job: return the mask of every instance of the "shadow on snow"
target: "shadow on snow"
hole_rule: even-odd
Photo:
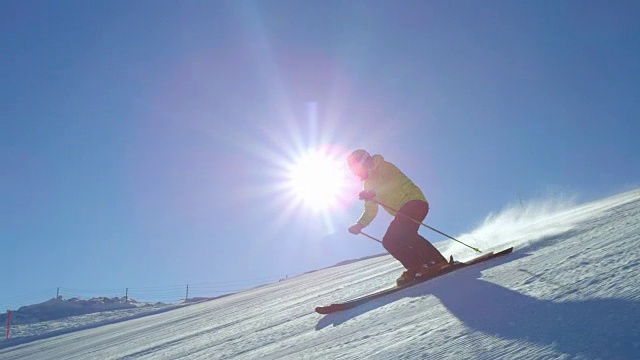
[[[505,339],[520,340],[551,346],[564,353],[600,358],[615,359],[633,359],[640,351],[640,302],[620,299],[592,299],[580,301],[557,302],[538,299],[480,279],[483,270],[528,256],[517,252],[506,257],[496,259],[448,274],[432,281],[409,288],[349,310],[327,315],[320,320],[316,326],[316,331],[331,325],[337,326],[358,316],[406,297],[419,297],[430,295],[436,296],[449,312],[463,322],[470,329]]]

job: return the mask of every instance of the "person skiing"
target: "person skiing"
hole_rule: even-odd
[[[364,211],[356,223],[348,228],[349,232],[357,235],[374,220],[378,212],[378,203],[394,217],[383,238],[382,245],[389,253],[403,265],[406,269],[396,281],[400,285],[409,282],[418,277],[440,268],[449,262],[428,240],[418,234],[419,225],[427,216],[429,209],[429,204],[420,188],[416,185],[392,163],[387,161],[380,155],[371,155],[365,150],[359,149],[352,152],[347,158],[347,164],[352,173],[360,178],[363,183],[363,190],[359,195],[360,200],[365,200]]]

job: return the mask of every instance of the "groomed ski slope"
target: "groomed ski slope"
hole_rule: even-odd
[[[640,194],[637,190],[580,206],[565,207],[543,202],[512,208],[490,218],[476,230],[460,237],[486,251],[512,246],[516,248],[512,255],[455,272],[350,310],[324,316],[314,312],[314,306],[353,298],[390,286],[402,269],[389,255],[322,270],[220,299],[128,321],[75,332],[0,349],[0,359],[378,359],[439,359],[640,359]],[[474,256],[473,252],[455,243],[436,243],[446,255],[452,254],[461,260]]]

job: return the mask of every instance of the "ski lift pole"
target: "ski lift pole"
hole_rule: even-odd
[[[6,339],[9,339],[10,337],[11,318],[11,310],[7,310],[7,324],[6,335]]]
[[[467,247],[472,249],[477,252],[482,253],[479,249],[471,246],[453,237],[438,230],[419,221],[415,219],[414,219],[398,210],[388,206],[375,199],[370,199],[370,200],[386,208],[404,216],[409,219],[416,223],[425,227],[446,237],[459,243]]]

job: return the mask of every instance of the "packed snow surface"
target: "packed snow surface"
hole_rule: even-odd
[[[375,257],[302,275],[285,281],[217,299],[125,321],[74,331],[0,341],[0,359],[380,359],[398,358],[507,359],[640,359],[640,191],[636,190],[579,206],[572,206],[554,201],[512,207],[489,217],[475,230],[458,238],[486,252],[514,246],[514,253],[437,278],[349,310],[324,316],[314,312],[314,307],[346,300],[389,287],[402,270],[398,262],[389,256]],[[440,242],[435,245],[446,255],[462,260],[476,256],[473,251],[454,242]]]

